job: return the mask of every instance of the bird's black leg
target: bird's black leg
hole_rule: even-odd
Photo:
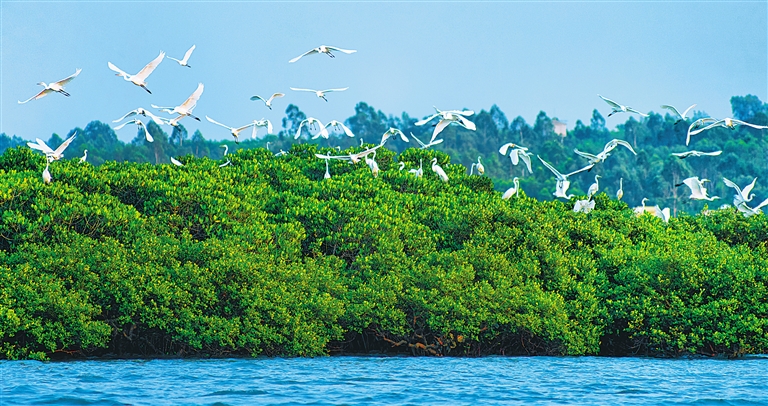
[[[149,93],[152,94],[152,93],[148,88],[143,85],[140,86]]]

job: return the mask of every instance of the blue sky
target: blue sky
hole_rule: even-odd
[[[2,42],[0,64],[0,131],[27,139],[48,138],[54,132],[62,135],[93,120],[108,122],[139,106],[180,104],[202,82],[206,88],[194,112],[236,127],[266,117],[278,127],[289,102],[322,121],[343,120],[354,114],[354,106],[362,100],[387,114],[422,117],[433,113],[433,108],[487,110],[496,103],[510,120],[519,115],[532,125],[539,110],[566,121],[571,129],[578,119],[588,124],[593,108],[607,116],[610,110],[597,93],[642,111],[660,111],[659,104],[671,104],[682,110],[692,104],[716,118],[730,117],[730,96],[752,94],[768,101],[768,2],[601,2],[210,2],[3,2],[0,6]],[[136,73],[162,50],[179,59],[195,43],[189,70],[166,58],[147,80],[152,95],[114,75],[107,67],[108,60],[129,73]],[[35,83],[56,81],[73,73],[79,67],[83,73],[66,87],[72,97],[55,94],[21,105],[17,104],[42,90]],[[289,65],[288,60],[322,43],[359,51],[351,55],[338,54],[335,59],[316,54]],[[227,130],[204,121],[199,123],[187,118],[182,121],[190,133],[199,128],[207,139],[232,139]],[[290,86],[320,89],[350,87],[346,92],[329,94],[327,103],[311,94],[291,91]],[[274,101],[274,111],[248,99],[255,94],[265,96],[281,91],[288,96]],[[135,126],[116,132],[121,140],[129,142],[136,134]],[[622,114],[606,119],[609,129],[625,121],[628,116]]]

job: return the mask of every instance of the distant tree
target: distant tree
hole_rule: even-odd
[[[749,94],[745,96],[733,96],[730,101],[734,118],[749,122],[758,112],[768,112],[768,105],[760,101],[760,99],[756,96]]]
[[[381,137],[383,133],[387,131],[388,127],[388,120],[386,115],[382,111],[377,111],[371,106],[364,102],[359,102],[355,107],[355,115],[347,119],[346,122],[350,129],[357,137],[361,137],[366,139],[370,142],[377,138]]]
[[[592,115],[590,123],[590,128],[594,131],[598,132],[602,132],[606,131],[605,125],[606,123],[605,118],[601,115],[597,109],[594,109]]]
[[[277,135],[281,140],[285,137],[292,137],[298,130],[300,123],[308,117],[299,109],[299,107],[293,104],[289,104],[285,111],[286,116],[282,120],[282,131]]]
[[[171,136],[171,140],[173,140],[177,142],[178,146],[182,146],[183,144],[183,140],[187,139],[188,135],[188,133],[186,129],[183,125],[179,124],[179,125],[174,127]]]
[[[554,126],[551,119],[547,115],[544,111],[540,111],[536,118],[534,125],[533,130],[536,135],[545,139],[549,137],[554,135]]]
[[[490,108],[489,113],[498,130],[501,131],[508,129],[509,125],[509,122],[506,116],[496,104],[495,104]]]
[[[2,154],[6,149],[11,148],[25,144],[25,141],[19,137],[15,135],[10,137],[4,133],[0,133],[0,154]]]

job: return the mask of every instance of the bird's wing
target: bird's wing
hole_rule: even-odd
[[[256,123],[254,122],[252,122],[248,124],[235,129],[235,132],[239,132],[244,130],[250,127],[256,126],[255,125]]]
[[[472,122],[464,117],[460,115],[456,115],[458,116],[455,116],[464,127],[468,129],[473,131],[476,130],[476,125]]]
[[[615,139],[615,140],[611,141],[616,145],[621,145],[625,147],[631,151],[634,155],[638,155],[637,154],[632,147],[627,141]]]
[[[196,89],[189,97],[189,98],[184,101],[180,107],[183,107],[190,111],[194,108],[196,104],[204,90],[204,86],[201,82]]]
[[[566,177],[579,173],[585,171],[587,171],[593,168],[595,164],[593,163],[575,171],[567,174]]]
[[[409,142],[409,140],[407,136],[405,136],[405,135],[401,130],[397,129],[395,133],[400,136],[401,140],[402,140],[405,142]]]
[[[196,45],[193,45],[185,54],[183,59],[181,62],[185,64],[186,64],[192,53],[196,47]]]
[[[77,136],[77,133],[76,133],[62,143],[54,152],[57,155],[61,155],[63,152]]]
[[[163,125],[164,124],[163,119],[155,115],[150,112],[145,110],[146,115],[150,117],[155,123],[159,125]]]
[[[562,180],[566,178],[558,171],[552,166],[541,158],[541,157],[537,155],[538,159],[553,173],[558,180]]]
[[[344,87],[346,88],[339,88],[323,90],[322,93],[333,92],[335,92],[344,91],[348,89],[348,87]]]
[[[748,201],[749,200],[749,195],[751,191],[754,187],[757,179],[757,177],[755,177],[752,182],[743,189],[742,192],[744,199]]]
[[[254,95],[249,99],[253,101],[260,100],[266,104],[268,102],[263,97],[256,95]]]
[[[515,145],[514,143],[506,143],[499,148],[499,153],[503,155],[506,155],[508,151],[509,147],[511,147]]]
[[[304,91],[316,93],[318,92],[316,90],[301,88],[296,88],[290,87],[291,90],[298,91]]]
[[[135,123],[144,130],[145,138],[148,142],[153,142],[154,140],[151,134],[149,133],[147,128],[145,124],[139,120],[134,120]]]
[[[173,162],[171,163],[177,166],[183,166],[183,164],[179,161],[173,157],[170,157],[170,161]]]
[[[452,121],[448,120],[441,119],[437,124],[434,129],[433,134],[430,141],[431,142],[436,138],[438,134],[444,130],[451,122]]]
[[[349,137],[353,137],[355,136],[347,126],[340,122],[338,122],[338,124],[343,130],[345,134]]]
[[[57,82],[55,82],[61,86],[63,86],[70,82],[72,80],[79,75],[82,69],[78,68],[75,73]]]
[[[283,97],[286,95],[282,93],[275,93],[269,98],[269,102],[277,98]]]
[[[638,114],[644,117],[648,117],[648,114],[641,112],[635,109],[630,107],[626,107],[626,110],[629,112],[633,112]]]
[[[518,155],[525,163],[528,169],[531,174],[533,173],[532,170],[531,164],[530,155],[524,151],[520,150],[518,150]]]
[[[139,113],[138,112],[137,110],[134,110],[130,111],[123,116],[118,119],[111,121],[114,122],[119,122],[123,120],[128,117],[129,117],[133,116]]]
[[[128,124],[135,124],[137,120],[134,119],[134,120],[127,121],[115,127],[113,127],[113,130],[119,130],[126,126]]]
[[[706,188],[703,187],[701,181],[696,177],[691,177],[684,180],[683,179],[683,183],[688,186],[691,191],[692,195],[705,195]]]
[[[753,128],[760,129],[768,129],[768,126],[758,125],[745,122],[740,120],[734,119],[732,119],[733,122],[740,125],[744,125],[749,126]]]
[[[518,149],[514,149],[510,152],[509,156],[513,165],[518,165],[520,156],[520,154],[518,153],[522,152]]]
[[[582,152],[576,149],[574,149],[574,153],[585,158],[586,158],[591,161],[595,161],[600,160],[596,155],[590,154],[591,153]]]
[[[621,109],[622,106],[615,102],[602,96],[598,94],[598,96],[611,106],[616,108]]]
[[[425,144],[421,141],[411,132],[410,131],[410,135],[414,140],[418,141],[417,142],[421,147],[423,149],[427,148],[426,144]]]
[[[289,59],[289,63],[293,63],[297,61],[303,57],[312,54],[317,53],[319,52],[317,48],[315,48],[313,49],[308,51],[290,60]]]
[[[46,155],[51,154],[54,152],[45,142],[38,138],[36,138],[36,143],[28,142],[27,144],[30,148],[34,149],[39,150],[46,154]]]
[[[130,76],[125,72],[120,69],[110,62],[108,62],[108,68],[118,73],[119,76],[121,76],[125,77]]]
[[[342,52],[347,54],[351,54],[357,52],[356,50],[350,50],[342,49],[337,47],[331,46],[327,46],[325,47],[331,50]]]
[[[182,64],[182,60],[180,60],[170,56],[166,56],[166,58],[173,60],[179,63],[180,64]]]
[[[688,113],[690,111],[698,104],[693,104],[687,108],[681,115],[681,118],[684,119],[685,119],[685,117]]]
[[[722,152],[720,149],[719,151],[708,152],[704,152],[700,153],[703,155],[712,156],[717,156],[721,154]]]
[[[32,100],[35,100],[43,97],[47,95],[49,93],[53,91],[49,89],[43,89],[38,93],[30,98],[22,102],[23,101],[18,101],[18,104],[24,104]]]
[[[298,127],[296,134],[294,135],[294,139],[298,139],[299,138],[301,134],[301,130],[304,125],[307,121],[306,119],[301,121]]]
[[[233,130],[234,128],[228,126],[218,122],[212,119],[206,115],[206,119],[210,122],[228,129]]]
[[[757,210],[767,205],[768,205],[768,199],[765,199],[765,200],[755,207],[753,210]]]
[[[673,106],[669,105],[662,105],[659,107],[672,111],[673,113],[681,118],[684,118],[682,114]],[[687,110],[686,111],[687,113]]]
[[[420,126],[425,124],[440,115],[440,113],[436,113],[422,120],[416,122],[415,125]]]
[[[157,66],[161,63],[165,56],[165,52],[161,51],[159,55],[155,59],[150,62],[140,71],[134,76],[139,80],[143,81],[154,71]]]
[[[687,158],[688,156],[696,154],[693,152],[695,151],[685,151],[687,152],[675,153],[670,153],[673,155],[678,157],[682,159]]]

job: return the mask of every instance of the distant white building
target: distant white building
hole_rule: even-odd
[[[566,123],[561,121],[554,117],[551,121],[553,125],[554,129],[554,133],[564,138],[567,134],[567,127]]]

